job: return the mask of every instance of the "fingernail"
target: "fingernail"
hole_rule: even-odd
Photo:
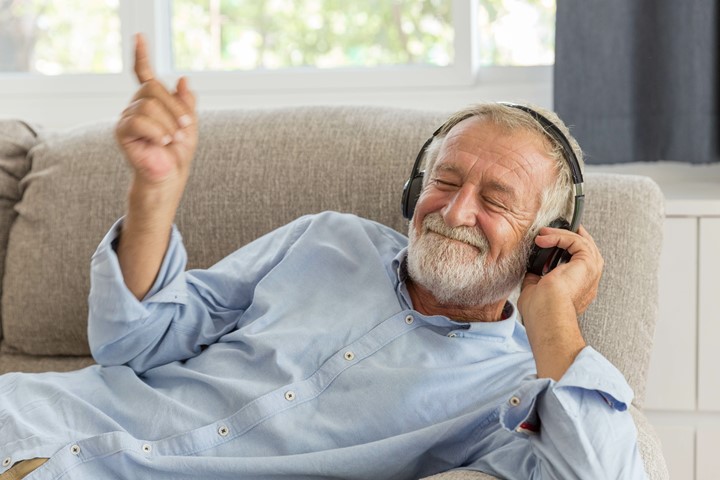
[[[184,114],[186,115],[183,115],[178,119],[180,126],[184,128],[192,124],[192,119],[190,115]]]
[[[172,141],[172,137],[169,135],[165,135],[164,137],[163,135],[162,141],[161,139],[163,145],[165,146],[171,143]]]

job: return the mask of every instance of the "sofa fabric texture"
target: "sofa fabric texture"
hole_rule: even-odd
[[[402,189],[421,144],[447,117],[443,113],[389,108],[348,106],[216,111],[200,112],[200,139],[189,182],[176,219],[188,252],[189,268],[206,268],[249,241],[304,214],[330,210],[349,212],[377,221],[405,233],[408,225],[401,215],[400,202]],[[114,221],[123,214],[130,172],[114,140],[112,120],[62,131],[46,131],[19,121],[0,121],[0,270],[2,274],[0,372],[23,371],[73,370],[93,363],[87,343],[87,295],[89,291],[89,263],[96,246]],[[585,175],[586,207],[583,223],[596,240],[606,262],[598,297],[580,320],[585,339],[623,372],[636,395],[633,409],[640,432],[640,442],[650,479],[667,478],[656,436],[642,414],[646,378],[657,311],[657,273],[662,234],[663,196],[655,183],[644,177],[600,173]],[[491,478],[457,470],[442,479]]]

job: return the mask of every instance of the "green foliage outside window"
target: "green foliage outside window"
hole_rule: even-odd
[[[180,70],[266,69],[310,66],[322,68],[357,66],[361,67],[406,64],[450,65],[453,58],[453,33],[450,0],[444,0],[358,0],[351,2],[344,0],[173,0],[173,38],[175,65]]]
[[[94,73],[118,72],[122,70],[120,31],[120,21],[118,13],[118,0],[64,0],[60,1],[44,0],[0,0],[0,72],[38,72],[48,74],[89,72]]]
[[[452,0],[168,0],[170,11],[172,65],[180,71],[277,69],[292,68],[384,67],[402,65],[449,66],[455,62]],[[0,0],[0,72],[79,73],[105,73],[122,71],[119,0]],[[483,65],[523,65],[552,64],[554,60],[554,30],[555,0],[479,0],[478,18],[470,20],[477,29],[479,63]]]

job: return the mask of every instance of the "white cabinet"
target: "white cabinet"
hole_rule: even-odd
[[[699,222],[699,238],[698,307],[698,407],[699,411],[720,412],[720,312],[720,265],[720,218],[702,218]]]
[[[718,478],[718,454],[720,442],[717,432],[720,427],[720,316],[717,311],[720,304],[720,216],[701,215],[691,216],[686,212],[681,216],[671,210],[665,221],[664,237],[659,284],[659,314],[648,380],[646,413],[660,436],[671,479],[714,480]]]
[[[659,315],[656,330],[647,387],[645,409],[651,409],[683,411],[695,409],[696,399],[696,363],[697,325],[696,321],[697,301],[697,218],[666,218],[664,225],[663,247],[660,263],[659,294]]]
[[[654,179],[660,186],[666,199],[663,249],[661,256],[659,287],[659,311],[646,393],[645,412],[660,436],[671,480],[717,480],[720,476],[720,331],[720,165],[702,166],[661,162],[655,163],[589,167],[588,171],[646,175]]]

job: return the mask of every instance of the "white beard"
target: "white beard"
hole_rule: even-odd
[[[466,307],[491,305],[506,299],[518,285],[526,273],[528,257],[534,240],[529,236],[521,241],[519,246],[509,255],[491,263],[488,258],[489,246],[486,238],[478,229],[470,227],[461,227],[451,228],[446,225],[440,214],[436,212],[428,215],[424,218],[420,234],[417,234],[411,221],[409,232],[409,241],[407,263],[408,271],[411,279],[431,292],[440,304]]]

